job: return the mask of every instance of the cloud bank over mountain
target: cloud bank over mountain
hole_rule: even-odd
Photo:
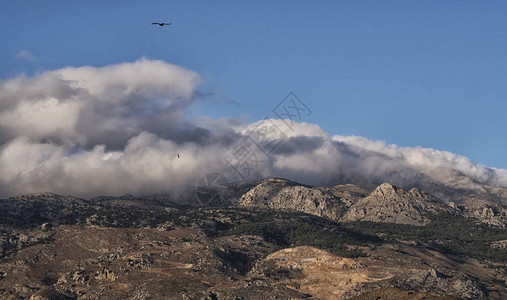
[[[170,192],[177,195],[193,185],[208,172],[221,172],[233,180],[272,177],[283,177],[309,184],[327,184],[350,183],[371,185],[386,181],[403,186],[413,185],[423,177],[445,183],[449,176],[459,173],[478,182],[507,188],[507,171],[489,168],[475,164],[469,159],[452,153],[425,148],[400,147],[355,136],[331,136],[315,124],[275,119],[262,120],[251,124],[242,124],[235,119],[215,120],[205,116],[191,119],[186,116],[187,107],[202,97],[197,89],[201,79],[195,72],[158,60],[142,59],[134,62],[100,67],[65,68],[41,73],[32,77],[20,76],[0,82],[0,196],[4,197],[25,193],[46,191],[89,197],[104,194],[118,195],[127,193],[138,194]]]

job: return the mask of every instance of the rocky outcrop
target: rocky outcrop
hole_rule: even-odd
[[[419,225],[424,225],[430,222],[428,216],[433,214],[450,213],[455,213],[456,209],[446,203],[427,193],[415,188],[408,191],[394,186],[388,183],[384,183],[376,188],[370,195],[358,201],[349,208],[342,220],[345,221],[365,221]]]
[[[290,210],[303,212],[336,220],[340,219],[344,214],[346,209],[363,197],[367,195],[367,190],[351,185],[338,186],[329,188],[325,187],[312,187],[295,183],[291,181],[283,179],[271,179],[263,181],[243,195],[238,201],[238,205],[243,207],[258,208],[266,208]]]
[[[419,225],[424,225],[430,222],[428,216],[433,214],[452,213],[457,213],[459,210],[457,206],[440,200],[435,197],[416,188],[407,191],[387,183],[380,185],[371,193],[366,190],[353,185],[343,185],[332,187],[312,187],[299,184],[283,179],[271,179],[263,181],[243,195],[238,202],[239,206],[248,207],[292,210],[329,218],[338,221],[367,221]]]
[[[466,207],[464,210],[464,215],[470,218],[477,219],[484,223],[495,226],[505,228],[507,227],[507,207],[502,205],[494,204],[493,205],[489,204],[482,204],[475,207]]]

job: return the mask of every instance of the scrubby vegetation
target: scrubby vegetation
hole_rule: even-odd
[[[171,228],[180,228],[197,227],[202,229],[211,237],[235,235],[256,235],[262,237],[265,241],[273,244],[281,248],[304,245],[314,246],[345,257],[356,257],[364,255],[360,250],[350,249],[346,245],[368,245],[382,241],[374,235],[359,233],[344,227],[338,223],[325,218],[315,216],[297,212],[293,212],[270,210],[250,210],[233,207],[225,208],[203,209],[190,209],[172,212],[141,210],[135,210],[119,208],[98,210],[81,219],[78,223],[87,223],[100,226],[115,227],[155,227],[169,223]]]
[[[419,226],[389,223],[380,223],[360,221],[342,224],[328,219],[303,213],[266,209],[249,209],[236,207],[204,208],[179,207],[175,209],[159,205],[156,209],[112,206],[100,203],[77,203],[72,202],[48,203],[43,201],[25,202],[18,202],[11,200],[3,200],[0,204],[4,209],[0,210],[0,225],[26,229],[38,227],[47,222],[56,225],[89,225],[122,228],[151,228],[162,227],[168,230],[175,228],[201,228],[210,237],[234,235],[256,235],[280,248],[304,245],[314,246],[341,256],[354,257],[365,255],[360,251],[352,249],[346,245],[369,246],[387,240],[395,239],[412,241],[448,253],[466,255],[472,257],[500,262],[507,262],[507,253],[504,249],[491,247],[492,241],[507,240],[507,230],[492,227],[465,217],[448,214],[430,216],[432,222],[425,226]]]
[[[434,248],[447,253],[467,255],[473,257],[481,259],[490,259],[494,261],[507,262],[507,250],[496,248],[490,246],[492,241],[507,240],[507,230],[493,227],[487,225],[464,217],[448,214],[443,214],[431,217],[431,223],[425,226],[418,226],[390,223],[358,222],[347,223],[347,228],[364,234],[379,235],[386,239],[397,239],[414,241],[421,244]]]
[[[293,212],[267,211],[260,210],[248,214],[248,218],[242,222],[237,224],[232,224],[231,228],[217,233],[220,235],[257,235],[281,248],[305,245],[315,246],[341,256],[350,257],[356,257],[364,255],[360,250],[350,249],[346,245],[368,245],[382,241],[373,235],[358,233],[348,229],[336,222],[323,218],[306,214]]]

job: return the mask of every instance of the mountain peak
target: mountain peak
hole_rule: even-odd
[[[384,183],[380,185],[372,192],[372,195],[376,196],[387,197],[391,197],[397,195],[400,188],[396,187],[389,183]]]
[[[347,212],[345,216],[345,220],[352,221],[367,221],[395,223],[417,225],[424,225],[430,222],[427,216],[443,213],[450,213],[454,210],[444,202],[435,197],[416,188],[413,188],[408,191],[388,183],[383,183],[376,188],[370,195],[362,199],[353,205]]]

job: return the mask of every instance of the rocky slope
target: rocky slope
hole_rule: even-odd
[[[289,289],[275,282],[267,282],[263,285],[249,285],[244,279],[244,265],[247,261],[270,251],[272,247],[255,236],[234,237],[210,240],[200,230],[190,229],[181,229],[166,231],[151,229],[98,228],[62,227],[52,231],[52,241],[22,249],[10,259],[0,263],[3,274],[0,280],[0,296],[4,299],[11,297],[19,297],[34,299],[158,299],[214,299],[223,293],[228,293],[236,297],[248,298],[252,295],[270,298],[272,294],[280,298],[306,298],[300,293]]]
[[[311,187],[283,179],[268,179],[259,181],[232,184],[228,193],[231,198],[209,203],[210,207],[176,204],[163,197],[103,196],[88,200],[48,193],[27,195],[0,200],[0,298],[15,299],[286,299],[408,299],[507,298],[507,232],[500,228],[506,218],[501,204],[484,203],[473,207],[446,202],[415,188],[407,190],[385,183],[370,191],[350,184],[328,187]],[[497,226],[481,224],[477,220]]]
[[[65,220],[70,219],[81,213],[89,207],[89,201],[71,196],[64,196],[51,193],[39,193],[35,194],[29,194],[0,200],[0,214],[1,224],[17,226],[29,226],[33,224],[38,224],[55,221],[61,222],[65,222]]]
[[[0,298],[8,299],[261,299],[352,299],[366,295],[376,298],[380,295],[385,299],[450,299],[445,297],[502,299],[507,296],[505,285],[507,270],[500,264],[470,258],[443,253],[424,245],[375,238],[352,231],[333,221],[311,215],[279,212],[275,210],[252,210],[233,208],[192,209],[183,211],[173,210],[159,215],[160,210],[147,211],[134,207],[128,207],[135,212],[129,215],[117,214],[121,207],[103,211],[96,207],[95,218],[80,218],[86,221],[72,225],[43,226],[31,229],[17,228],[9,231],[11,247],[0,260]],[[128,219],[119,223],[119,217]]]
[[[447,172],[446,181],[436,180],[422,180],[417,183],[417,187],[436,196],[441,199],[454,202],[460,205],[471,207],[486,204],[496,204],[504,206],[507,206],[507,188],[498,187],[479,182],[457,171]]]
[[[325,251],[306,246],[284,249],[266,256],[266,260],[272,261],[279,267],[300,270],[304,276],[287,280],[287,284],[297,290],[315,296],[320,299],[333,299],[350,298],[361,295],[374,290],[378,291],[399,286],[406,287],[402,299],[424,298],[433,295],[450,295],[461,298],[482,298],[486,296],[481,285],[465,274],[457,275],[454,268],[450,267],[436,269],[426,264],[420,264],[421,261],[436,259],[434,253],[418,254],[419,249],[406,245],[390,245],[371,252],[370,258],[346,258],[333,255]],[[452,261],[446,257],[440,257],[445,263],[450,265]],[[404,251],[414,256],[400,255],[399,251]],[[378,259],[381,254],[385,255],[386,259]]]
[[[458,213],[457,209],[429,194],[415,188],[408,191],[403,190],[388,183],[384,183],[376,188],[370,195],[358,201],[348,209],[341,221],[366,221],[418,225],[424,225],[430,222],[427,216],[445,213]]]
[[[299,211],[340,221],[367,221],[419,225],[426,225],[429,221],[428,216],[445,213],[460,213],[456,205],[446,203],[427,193],[415,188],[408,191],[385,183],[377,187],[373,192],[353,185],[343,185],[332,187],[313,187],[302,185],[283,179],[271,179],[263,181],[243,195],[238,202],[238,206],[247,207],[281,209]]]
[[[351,185],[345,185],[328,188],[324,187],[314,187],[301,185],[291,181],[283,179],[269,179],[263,181],[243,195],[238,202],[238,206],[253,208],[265,208],[293,210],[330,218],[336,220],[340,219],[345,213],[346,209],[368,194],[368,190]]]
[[[467,217],[476,219],[487,224],[503,228],[507,228],[507,207],[503,205],[495,204],[479,204],[481,205],[467,206],[461,208],[462,214]]]

